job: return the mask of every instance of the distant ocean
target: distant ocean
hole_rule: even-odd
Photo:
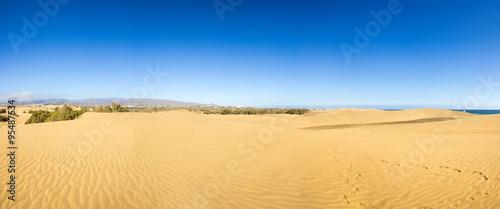
[[[487,115],[496,114],[500,114],[500,110],[465,110],[465,112],[472,113],[470,114]],[[383,109],[389,111],[395,111],[400,110],[402,109]],[[452,109],[450,110],[457,111],[463,112],[464,110]]]
[[[465,110],[465,112],[467,112],[473,114],[487,115],[494,114],[500,114],[500,110]],[[464,110],[454,110],[457,111],[462,111]]]

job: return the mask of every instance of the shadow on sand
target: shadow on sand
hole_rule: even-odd
[[[313,130],[318,130],[335,129],[354,128],[358,127],[377,126],[387,125],[402,124],[406,124],[425,123],[452,120],[457,118],[447,117],[441,117],[439,118],[428,118],[412,120],[404,121],[383,122],[377,123],[357,124],[348,124],[328,125],[318,126],[306,127],[302,129]]]

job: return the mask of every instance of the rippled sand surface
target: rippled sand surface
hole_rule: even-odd
[[[334,110],[320,110],[304,115],[267,115],[261,116],[225,115],[204,115],[182,111],[150,113],[85,113],[82,118],[72,121],[25,125],[19,124],[16,133],[18,140],[16,180],[17,186],[16,202],[7,201],[7,157],[2,154],[0,177],[3,183],[0,207],[7,208],[392,208],[500,208],[500,115],[479,116],[445,110],[427,109],[396,111],[338,109]],[[6,153],[7,141],[7,129],[4,122],[0,127],[0,133],[5,133],[1,145]],[[28,115],[22,114],[19,120],[25,120]]]

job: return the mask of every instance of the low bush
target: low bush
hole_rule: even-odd
[[[73,120],[79,117],[84,113],[85,113],[85,110],[74,110],[66,105],[65,104],[62,108],[52,111],[52,112],[40,110],[41,111],[30,111],[28,112],[32,114],[31,117],[24,124],[37,123],[50,122],[68,120]]]
[[[95,109],[95,112],[111,113],[114,112],[128,112],[128,109],[126,107],[122,107],[121,105],[114,103],[113,102],[111,107],[108,105],[104,106],[100,105],[99,107]]]

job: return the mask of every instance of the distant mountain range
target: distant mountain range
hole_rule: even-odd
[[[92,98],[90,99],[71,100],[67,99],[41,99],[21,101],[21,100],[16,101],[16,106],[37,105],[64,105],[62,104],[73,105],[91,107],[102,105],[111,105],[112,103],[116,103],[126,107],[142,107],[165,106],[219,106],[214,104],[205,104],[186,102],[170,100],[143,98],[145,99],[132,99],[110,98]],[[0,103],[0,106],[7,106],[7,102],[3,103]]]

